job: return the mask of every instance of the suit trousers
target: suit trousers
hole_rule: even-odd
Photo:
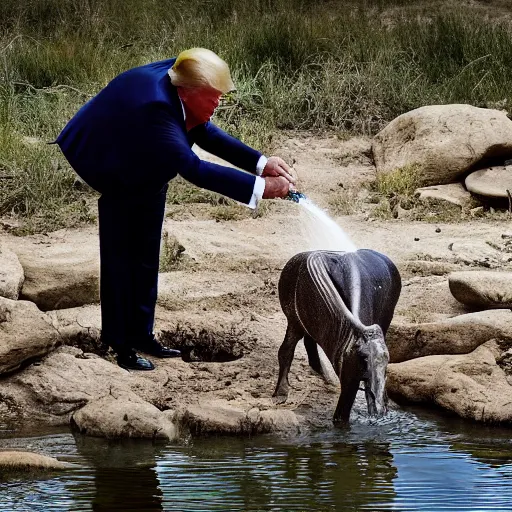
[[[123,191],[103,193],[98,201],[100,250],[100,291],[102,326],[102,341],[110,346],[119,354],[131,350],[136,343],[143,341],[153,333],[157,290],[161,236],[164,214],[167,185],[162,189],[153,193],[136,194]]]

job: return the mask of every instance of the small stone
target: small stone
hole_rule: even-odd
[[[436,228],[435,232],[438,233],[442,232],[440,231],[442,230],[438,227],[439,228]]]
[[[480,216],[483,214],[484,210],[483,206],[479,206],[470,210],[470,213],[472,217]]]
[[[416,238],[415,236],[414,241],[418,241],[421,239],[417,237]]]

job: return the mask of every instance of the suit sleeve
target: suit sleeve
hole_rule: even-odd
[[[197,145],[206,151],[240,168],[255,174],[258,161],[262,154],[222,130],[211,122],[207,122],[194,128],[191,133]]]
[[[144,132],[142,146],[151,161],[152,172],[158,172],[160,181],[168,181],[178,174],[195,185],[224,195],[245,204],[250,202],[253,192],[256,177],[243,171],[201,160],[190,148],[184,128],[172,113],[164,107],[151,106],[151,109],[146,109],[141,120],[147,128]]]

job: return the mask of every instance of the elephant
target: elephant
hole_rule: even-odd
[[[401,290],[401,279],[398,269],[387,256],[369,249],[359,249],[351,252],[316,250],[297,254],[288,261],[281,272],[278,287],[280,305],[287,319],[286,335],[278,351],[279,375],[274,395],[278,402],[286,401],[288,394],[288,375],[298,341],[303,338],[311,368],[326,379],[325,370],[322,366],[318,351],[318,345],[322,348],[340,381],[341,392],[333,419],[334,425],[347,423],[361,381],[363,380],[369,415],[384,415],[388,407],[385,389],[385,379],[389,356],[385,341],[385,336],[391,322]]]

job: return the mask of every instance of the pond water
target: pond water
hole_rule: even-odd
[[[386,418],[370,421],[363,415],[356,416],[347,429],[331,429],[285,439],[265,436],[248,439],[218,437],[193,440],[185,445],[157,444],[149,442],[115,442],[81,436],[67,432],[51,432],[30,436],[6,430],[0,433],[0,448],[27,449],[45,453],[76,464],[76,468],[60,474],[41,476],[0,475],[0,511],[239,511],[418,510],[512,510],[512,430],[481,426],[435,413],[410,409],[391,412]]]

